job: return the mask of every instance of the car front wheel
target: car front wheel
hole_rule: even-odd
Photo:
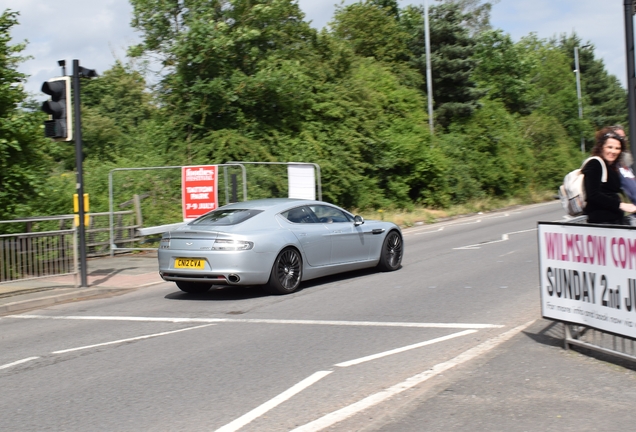
[[[396,231],[391,231],[386,237],[383,243],[378,265],[378,269],[382,271],[394,271],[400,268],[403,252],[403,240],[400,234]]]
[[[294,248],[287,248],[280,252],[275,261],[271,273],[267,287],[272,294],[288,294],[297,290],[300,284],[302,277],[302,258],[298,250]]]
[[[187,293],[195,294],[199,294],[207,292],[211,288],[211,284],[193,282],[179,281],[175,283],[179,289]]]

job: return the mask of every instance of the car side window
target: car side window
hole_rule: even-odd
[[[281,215],[289,221],[293,223],[318,223],[318,219],[312,210],[307,206],[301,206],[281,213]]]
[[[333,223],[352,222],[354,218],[348,217],[350,216],[336,208],[330,206],[324,205],[312,205],[308,207],[310,207],[315,214],[319,222],[324,223]]]

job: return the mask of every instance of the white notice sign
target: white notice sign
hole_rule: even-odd
[[[299,164],[290,164],[288,167],[288,197],[291,198],[307,199],[316,200],[315,169],[313,165]]]

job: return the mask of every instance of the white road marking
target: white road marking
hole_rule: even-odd
[[[5,369],[24,363],[40,358],[38,357],[30,357],[28,358],[27,358],[20,360],[7,364],[0,366],[0,370]]]
[[[382,391],[371,395],[359,401],[304,425],[294,429],[290,432],[316,432],[324,429],[342,421],[366,409],[376,405],[400,393],[424,382],[431,378],[444,372],[456,366],[471,360],[497,347],[497,346],[510,339],[531,325],[535,321],[532,321],[523,325],[519,326],[486,341],[470,349],[450,360],[436,365],[430,369],[407,379],[404,381]]]
[[[473,250],[480,249],[481,246],[497,243],[509,240],[509,236],[515,234],[530,232],[537,231],[534,227],[533,229],[518,231],[507,233],[502,234],[501,240],[495,240],[466,246],[454,248],[452,249],[456,250]]]
[[[380,322],[358,321],[331,321],[309,320],[288,320],[266,319],[237,319],[215,318],[182,318],[160,317],[134,317],[112,316],[57,316],[35,315],[10,315],[5,318],[31,319],[72,320],[93,320],[116,321],[157,322],[186,323],[238,323],[283,324],[320,325],[343,326],[393,327],[414,328],[440,328],[463,329],[477,329],[500,328],[504,327],[503,325],[470,323],[424,323],[402,322]]]
[[[54,354],[61,354],[76,351],[93,348],[110,345],[140,340],[162,336],[181,332],[191,330],[198,329],[211,326],[215,324],[207,324],[204,325],[171,331],[142,336],[125,339],[118,340],[97,344],[74,348],[56,351],[51,352]]]
[[[260,416],[264,414],[292,397],[306,388],[310,386],[334,371],[318,371],[272,399],[224,426],[216,430],[216,432],[233,432],[238,430]]]
[[[439,224],[435,224],[435,226],[423,227],[404,231],[403,235],[410,234],[419,235],[442,231],[446,227],[452,227],[468,225],[478,224],[482,222],[481,216],[478,220],[469,220],[455,221],[451,221],[440,227]]]
[[[348,367],[387,356],[399,353],[448,340],[458,337],[463,336],[477,332],[477,330],[466,330],[464,331],[441,337],[418,343],[387,351],[375,354],[352,360],[336,364],[337,367]]]
[[[412,234],[416,236],[421,235],[439,232],[444,230],[444,227],[439,227],[441,228],[433,229],[435,228],[426,231],[416,232],[411,232],[407,231],[402,234],[405,236]]]

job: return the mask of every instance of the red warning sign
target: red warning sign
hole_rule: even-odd
[[[207,165],[203,166],[190,166],[182,167],[182,204],[184,221],[191,220],[217,208],[218,196],[217,186],[218,172],[218,167],[215,165]]]

